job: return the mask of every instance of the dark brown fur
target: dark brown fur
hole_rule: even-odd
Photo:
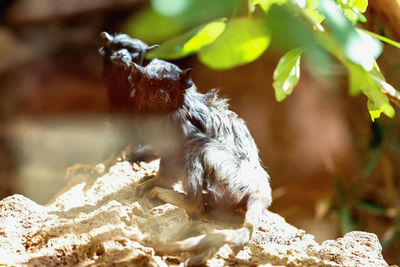
[[[116,34],[114,37],[106,32],[102,32],[101,35],[103,46],[99,49],[99,53],[104,57],[104,62],[103,77],[108,89],[107,93],[109,101],[110,113],[125,114],[129,113],[129,107],[132,107],[131,102],[132,98],[130,97],[131,87],[128,78],[130,71],[130,64],[134,62],[142,66],[145,54],[150,50],[156,47],[158,45],[149,46],[140,40],[132,38],[125,34]]]

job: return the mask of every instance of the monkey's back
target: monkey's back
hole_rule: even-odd
[[[227,100],[219,97],[216,90],[212,90],[204,94],[197,92],[196,88],[193,87],[187,90],[185,97],[185,101],[181,116],[190,121],[191,125],[187,125],[186,129],[183,130],[186,134],[200,132],[224,145],[228,149],[240,160],[246,160],[254,164],[259,164],[258,149],[250,133],[244,120],[240,118],[237,114],[230,110]]]
[[[175,114],[176,118],[182,121],[183,132],[186,138],[184,153],[188,179],[183,184],[191,195],[204,189],[210,193],[217,202],[227,200],[237,204],[247,199],[249,195],[264,187],[267,192],[269,188],[269,177],[261,165],[258,154],[258,150],[254,141],[247,128],[246,123],[233,112],[228,109],[227,101],[218,97],[214,90],[204,94],[197,92],[195,86],[186,91],[184,106]]]

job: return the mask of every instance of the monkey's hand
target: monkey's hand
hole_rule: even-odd
[[[103,56],[109,57],[113,64],[123,67],[128,68],[131,62],[134,62],[142,66],[145,54],[150,50],[158,46],[156,45],[150,46],[138,39],[132,38],[126,34],[118,34],[113,36],[106,32],[102,32],[100,35],[104,45],[100,48],[99,53]]]

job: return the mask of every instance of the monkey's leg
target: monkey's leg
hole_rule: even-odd
[[[266,212],[272,201],[271,192],[270,186],[268,181],[262,181],[265,176],[259,177],[258,182],[256,178],[255,185],[251,189],[247,203],[247,210],[245,216],[245,220],[243,226],[244,227],[250,230],[250,238],[252,238],[254,231],[258,229],[258,227],[262,224],[263,218],[266,218]]]
[[[168,203],[170,203],[184,209],[190,214],[199,214],[203,212],[204,208],[202,199],[201,195],[195,198],[189,198],[184,194],[175,191],[170,189],[159,187],[154,187],[150,192],[150,196],[152,197],[156,197]]]
[[[145,181],[138,184],[136,190],[138,196],[142,196],[145,192],[156,186],[160,187],[169,188],[182,176],[182,171],[180,166],[180,162],[175,158],[171,158],[167,156],[162,156],[160,163],[160,167],[159,171],[157,175]]]
[[[227,240],[227,242],[238,244],[245,243],[251,239],[254,231],[259,227],[263,217],[265,216],[265,212],[270,205],[272,200],[271,193],[271,189],[269,183],[269,176],[258,162],[254,163],[247,159],[239,159],[229,151],[226,147],[215,140],[207,137],[203,137],[193,141],[201,144],[201,151],[200,155],[202,160],[202,167],[208,170],[212,170],[212,179],[208,178],[210,185],[213,194],[223,197],[228,196],[232,196],[237,204],[247,197],[247,209],[244,222],[243,227],[249,230],[250,235],[243,240],[237,239]]]
[[[185,262],[185,266],[190,266],[203,264],[216,253],[218,249],[226,243],[232,244],[236,246],[242,246],[248,243],[252,238],[255,231],[259,225],[270,202],[270,198],[264,194],[257,194],[249,198],[245,221],[242,228],[234,230],[213,230],[212,232],[178,241],[165,244],[160,243],[154,246],[155,250],[162,253],[175,252],[191,252],[196,253],[194,257],[190,258]]]
[[[217,184],[216,188],[221,186],[222,190],[220,192],[222,197],[230,190],[226,188],[227,180],[234,178],[238,171],[237,162],[232,153],[215,140],[203,135],[198,134],[187,139],[184,155],[184,159],[187,173],[187,177],[183,181],[183,183],[187,196],[173,194],[162,189],[153,189],[158,197],[168,202],[182,206],[193,204],[188,200],[195,199],[202,192],[204,179],[213,179],[209,181]],[[213,255],[221,246],[227,242],[231,242],[239,244],[246,243],[250,237],[249,229],[240,229],[238,230],[215,230],[209,233],[166,244],[159,244],[155,247],[156,251],[163,252],[183,251],[197,253],[194,257],[189,259],[186,263],[188,265],[202,264]],[[202,199],[196,203],[202,210],[204,207]],[[214,176],[205,178],[206,173]]]
[[[163,178],[158,174],[143,182],[139,183],[136,187],[136,192],[137,196],[141,197],[147,191],[151,188],[155,187],[155,185],[159,184],[162,179],[163,181]]]
[[[187,262],[188,265],[199,264],[203,263],[211,256],[225,243],[230,243],[234,245],[244,245],[251,239],[255,231],[259,226],[266,210],[271,202],[271,193],[268,174],[264,171],[260,165],[255,166],[247,160],[239,159],[233,155],[231,151],[217,141],[206,136],[198,134],[188,141],[185,153],[188,172],[188,178],[185,183],[188,194],[198,191],[202,187],[205,171],[212,177],[207,177],[212,193],[223,198],[229,196],[234,196],[234,201],[238,203],[247,197],[247,210],[244,223],[242,228],[235,230],[215,230],[208,234],[190,238],[167,245],[164,249],[172,251],[191,251],[199,253]]]
[[[241,178],[250,178],[246,175],[258,175],[249,180],[252,186],[248,185],[245,181],[242,181],[241,186],[246,186],[247,190],[244,190],[248,193],[247,210],[243,226],[236,230],[214,230],[210,233],[188,238],[183,240],[155,246],[155,249],[160,252],[171,252],[175,251],[184,252],[193,252],[198,254],[186,261],[186,265],[196,265],[205,263],[220,247],[226,243],[232,244],[236,246],[242,246],[249,242],[252,238],[256,229],[259,227],[265,217],[265,212],[270,204],[271,202],[271,192],[268,180],[268,176],[266,172],[260,169],[254,169],[242,168],[235,174],[247,174]],[[234,186],[225,181],[227,188]],[[233,184],[235,180],[233,176],[231,180]]]

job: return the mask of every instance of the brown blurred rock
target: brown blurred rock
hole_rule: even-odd
[[[139,198],[135,197],[135,186],[139,180],[146,176],[153,175],[158,171],[159,160],[148,163],[141,163],[135,172],[128,162],[121,162],[114,165],[109,172],[100,177],[93,177],[78,175],[69,180],[65,188],[53,198],[49,204],[42,206],[20,195],[13,195],[0,201],[0,265],[13,266],[57,266],[61,265],[94,266],[120,265],[125,266],[177,266],[189,255],[159,255],[146,244],[170,240],[174,237],[193,220],[181,209],[170,204],[150,199],[146,196]],[[226,244],[207,262],[208,266],[288,265],[297,266],[388,266],[381,254],[381,247],[375,234],[360,232],[352,232],[337,240],[327,240],[320,245],[314,241],[314,236],[289,224],[279,215],[268,211],[264,226],[257,231],[253,241],[241,249],[233,248]],[[218,228],[239,227],[240,216],[230,214],[225,211],[218,214],[208,214],[196,220],[197,226],[204,224],[204,228],[214,227]]]

